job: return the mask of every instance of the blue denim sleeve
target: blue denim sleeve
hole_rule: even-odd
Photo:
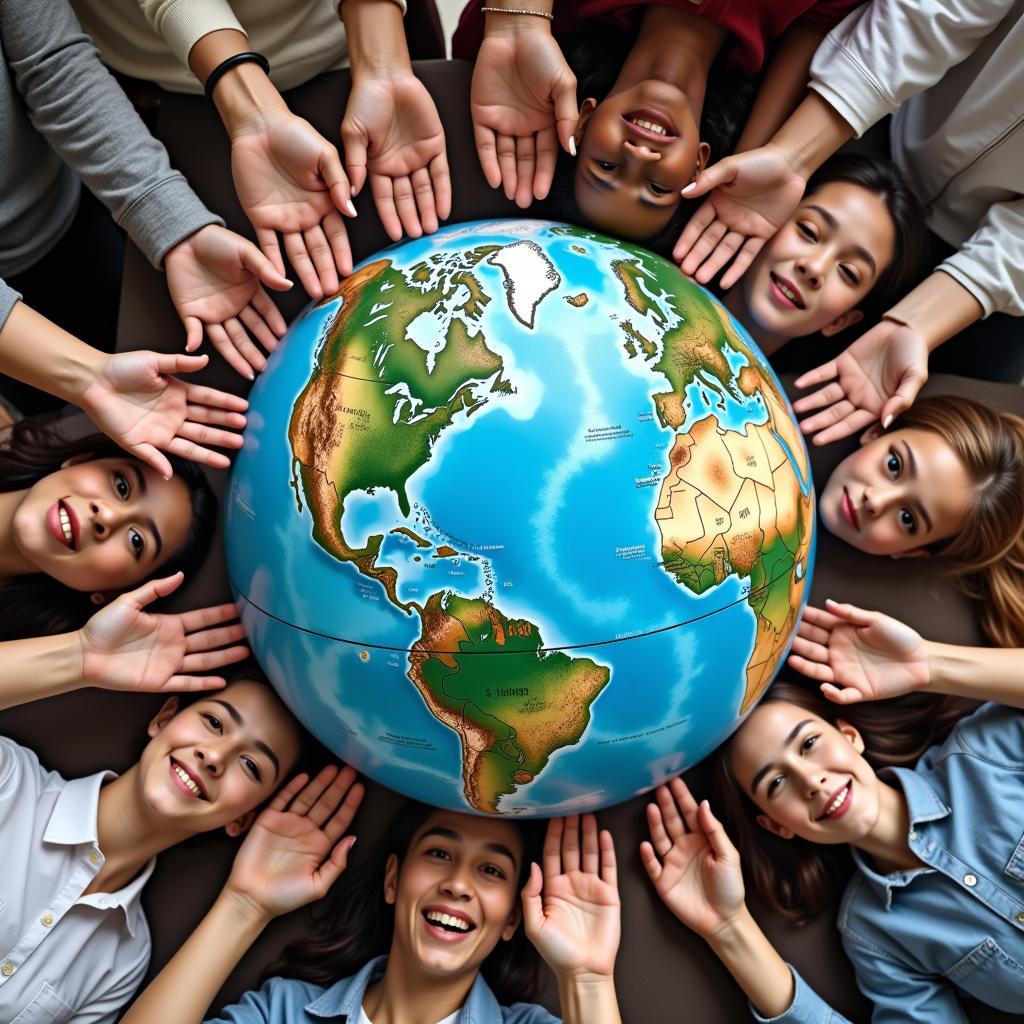
[[[771,1018],[765,1018],[758,1014],[752,1004],[748,1004],[754,1019],[762,1024],[850,1024],[849,1020],[830,1007],[802,978],[792,965],[788,965],[793,976],[795,987],[794,998],[788,1009],[781,1014]]]
[[[323,990],[313,985],[291,979],[271,978],[259,990],[246,992],[239,1003],[224,1008],[220,1017],[207,1019],[206,1024],[296,1024],[308,1018],[304,1007]]]
[[[922,974],[915,971],[908,965],[845,930],[841,934],[844,948],[855,969],[858,986],[875,1007],[871,1024],[894,1024],[911,1020],[918,1024],[968,1024],[968,1020],[950,983],[940,976]]]
[[[528,1003],[517,1003],[501,1008],[502,1018],[502,1024],[562,1024],[561,1019],[552,1015],[544,1008],[536,1004]]]

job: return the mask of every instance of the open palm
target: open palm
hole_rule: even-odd
[[[789,662],[797,670],[821,683],[824,695],[835,702],[846,704],[866,700],[888,699],[923,688],[929,682],[930,672],[924,639],[912,628],[887,615],[829,601],[825,610],[809,606],[805,609]]]

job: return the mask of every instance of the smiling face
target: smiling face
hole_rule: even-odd
[[[128,456],[70,463],[39,480],[28,490],[13,516],[13,539],[21,555],[37,570],[78,591],[124,590],[150,576],[185,542],[191,519],[191,501],[187,486],[176,476],[167,482],[149,467]]]
[[[880,819],[880,784],[870,764],[861,756],[864,748],[859,732],[842,721],[836,727],[802,708],[784,701],[771,701],[753,710],[729,748],[729,764],[736,782],[761,810],[757,822],[785,840],[798,836],[812,842],[826,844],[855,843],[870,834]]]
[[[828,530],[855,548],[869,554],[902,557],[927,554],[927,546],[955,535],[967,522],[975,487],[958,456],[944,439],[930,430],[908,428],[890,431],[865,444],[837,465],[817,502],[821,518]]]
[[[600,104],[589,98],[582,104],[577,135],[578,152],[574,182],[574,198],[592,225],[615,236],[631,239],[649,238],[665,227],[681,203],[680,190],[693,180],[708,160],[708,144],[700,142],[697,125],[687,95],[672,84],[648,79],[624,90],[610,93]]]
[[[255,809],[280,787],[299,753],[299,734],[294,720],[269,686],[256,682],[238,682],[177,712],[175,700],[169,701],[149,726],[151,739],[138,763],[138,777],[142,802],[162,824],[187,833],[200,833],[227,825],[229,834],[237,834],[246,828]]]
[[[746,321],[754,332],[785,340],[820,332],[832,335],[862,318],[857,308],[894,257],[895,229],[882,197],[849,182],[830,182],[805,197],[798,210],[763,247],[740,283]]]
[[[392,950],[421,973],[447,978],[476,973],[500,940],[510,940],[519,923],[518,880],[524,848],[519,830],[509,822],[444,811],[433,811],[415,835],[401,864],[392,854],[385,875],[385,900],[396,908]]]

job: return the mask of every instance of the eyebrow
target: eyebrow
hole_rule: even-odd
[[[917,475],[916,459],[913,451],[907,442],[903,439],[902,443],[906,455],[906,459],[909,466],[911,475],[916,479]],[[925,522],[928,532],[931,532],[933,528],[933,523],[930,516],[920,500],[915,500],[915,504]]]
[[[804,719],[795,725],[786,738],[783,744],[784,747],[789,746],[803,728],[807,725],[812,723],[813,719]],[[773,764],[769,763],[760,769],[753,779],[750,785],[750,791],[753,795],[762,779],[773,769]]]
[[[273,765],[276,778],[279,774],[280,767],[278,758],[268,744],[261,740],[254,740],[254,746],[266,755]],[[235,706],[226,701],[214,698],[210,698],[210,702],[219,705],[225,709],[233,720],[237,726],[243,726],[244,720],[240,713]]]
[[[875,259],[867,249],[857,243],[850,248],[853,254],[868,264],[873,274],[877,273],[877,265]],[[806,204],[805,208],[813,210],[818,213],[831,229],[836,229],[838,226],[838,221],[831,212],[816,204]]]
[[[129,467],[135,479],[138,491],[143,497],[147,492],[148,485],[144,474],[139,466],[134,463],[129,463]],[[162,538],[160,532],[152,518],[147,518],[146,523],[153,536],[156,549],[153,558],[159,557],[163,547]]]
[[[454,830],[443,826],[434,826],[421,836],[421,840],[434,836],[445,838],[457,842],[461,842],[462,838],[460,834]],[[490,852],[507,857],[514,866],[517,862],[514,855],[508,847],[500,843],[486,842],[483,847]]]

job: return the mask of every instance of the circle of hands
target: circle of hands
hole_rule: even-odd
[[[823,696],[836,703],[850,704],[865,700],[881,700],[899,696],[925,687],[931,678],[925,640],[912,628],[884,614],[829,600],[824,610],[809,606],[805,608],[788,662],[797,670],[820,683]]]
[[[730,925],[745,908],[745,893],[739,854],[705,799],[698,805],[683,779],[676,777],[655,790],[655,803],[647,804],[647,820],[650,836],[640,847],[641,860],[660,898],[678,919],[702,937],[711,938]]]
[[[598,975],[611,977],[620,936],[620,905],[615,854],[611,835],[606,829],[599,832],[594,814],[549,820],[542,855],[542,867],[532,863],[529,878],[522,893],[524,927],[528,937],[554,972],[560,976]]]
[[[215,676],[195,675],[240,661],[248,655],[248,647],[238,642],[244,639],[244,629],[237,620],[237,609],[230,603],[198,609],[180,614],[159,614],[146,611],[147,606],[159,598],[167,597],[180,587],[185,575],[180,572],[169,577],[149,581],[137,589],[123,594],[93,615],[79,632],[82,680],[87,684],[111,690],[145,692],[168,692],[208,690],[225,686],[225,679]]]
[[[398,241],[404,232],[412,239],[437,230],[440,221],[448,217],[451,210],[451,186],[444,131],[437,109],[426,88],[410,70],[384,76],[355,79],[341,126],[347,169],[352,182],[352,194],[359,194],[368,176],[379,219],[390,239]]]
[[[559,146],[574,154],[573,134],[577,125],[576,80],[547,24],[529,31],[505,35],[488,34],[482,42],[473,73],[471,89],[471,109],[476,147],[485,178],[492,189],[502,185],[506,197],[522,208],[547,196],[553,181]]]

